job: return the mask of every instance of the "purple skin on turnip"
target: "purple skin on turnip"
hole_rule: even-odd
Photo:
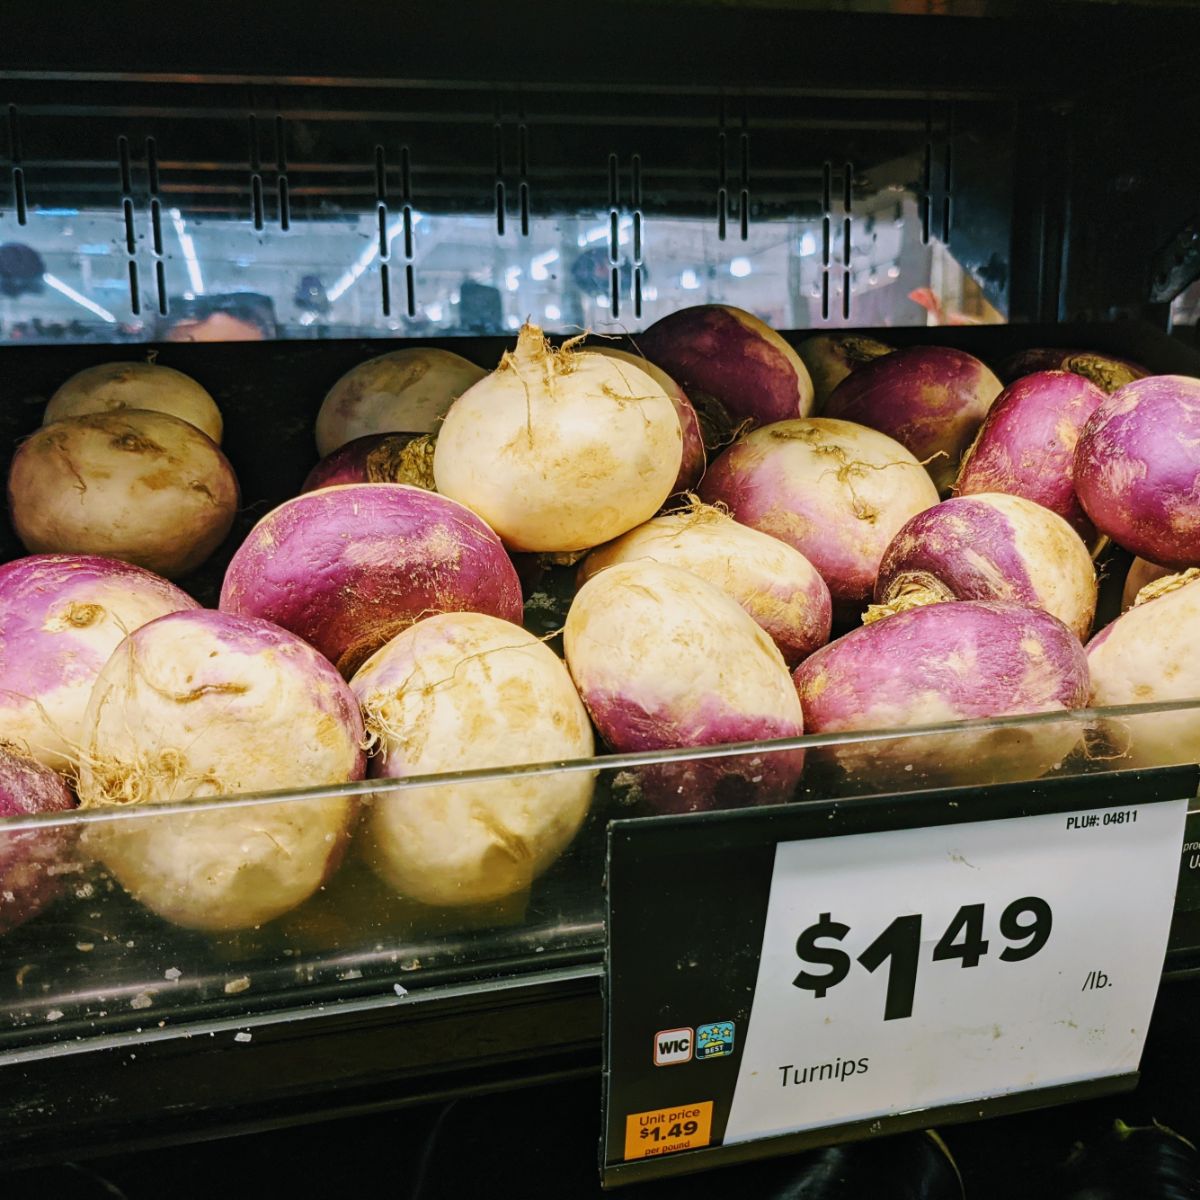
[[[901,443],[926,467],[941,492],[946,493],[954,479],[961,459],[1001,390],[1001,383],[984,363],[965,352],[948,347],[920,346],[895,351],[860,366],[834,389],[823,411],[827,416],[861,424],[884,433]]]
[[[745,421],[757,426],[809,414],[813,403],[813,383],[801,358],[781,336],[748,312],[731,306],[703,305],[677,311],[659,320],[636,338],[638,350],[680,384],[707,425],[705,442],[710,451],[726,442]]]
[[[1106,399],[1095,411],[1080,436],[1074,459],[1075,488],[1084,509],[1097,528],[1125,549],[1161,565],[1183,567],[1200,561],[1200,380],[1183,376],[1154,376],[1130,383]]]
[[[326,487],[360,483],[404,483],[434,491],[432,468],[433,441],[429,435],[398,433],[386,433],[363,436],[347,443],[322,459],[309,473],[299,491],[305,493]]]
[[[1006,385],[1033,373],[1048,371],[1066,371],[1085,379],[1108,395],[1128,383],[1151,374],[1146,368],[1132,361],[1086,350],[1053,348],[1035,348],[1021,351],[1002,362],[997,374]]]
[[[75,807],[75,800],[62,778],[55,772],[0,744],[0,937],[35,916],[50,904],[61,891],[61,872],[69,866],[78,831],[68,825],[52,825],[34,830],[10,831],[5,830],[5,818],[20,818],[44,813],[67,812]]]
[[[1079,436],[1093,413],[1105,399],[1104,393],[1081,376],[1058,370],[1044,371],[1022,377],[1004,389],[991,408],[976,439],[963,460],[953,491],[958,495],[1002,492],[1025,497],[1051,510],[1068,521],[1085,541],[1092,542],[1096,532],[1080,503],[1074,488],[1074,455]]]
[[[1087,661],[1078,637],[1047,612],[1010,603],[960,600],[913,608],[857,629],[812,655],[794,673],[809,733],[883,730],[1023,714],[1066,712],[1088,702]],[[945,735],[915,736],[834,748],[834,756],[847,774],[874,787],[898,783],[980,783],[1035,778],[1058,765],[1079,741],[1081,729],[1070,721],[1037,726],[957,731]]]
[[[347,678],[380,646],[415,621],[438,612],[478,611],[519,623],[523,612],[519,579],[497,536],[471,511],[448,498],[405,484],[360,484],[326,488],[300,496],[264,516],[231,560],[222,588],[220,606],[223,611],[265,618],[300,636],[324,654]]]
[[[915,516],[902,528],[884,554],[875,588],[876,606],[866,619],[924,604],[950,600],[998,600],[1044,609],[1060,619],[1082,640],[1091,632],[1097,597],[1097,577],[1087,547],[1062,517],[1025,498],[996,492],[948,500]]]

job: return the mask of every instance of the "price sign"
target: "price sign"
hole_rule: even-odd
[[[847,805],[818,804],[615,823],[610,832],[606,1178],[614,1183],[875,1132],[892,1131],[987,1111],[1008,1111],[1130,1085],[1137,1069],[1166,951],[1188,798],[1196,793],[1197,771],[1192,767],[998,788],[879,798]]]

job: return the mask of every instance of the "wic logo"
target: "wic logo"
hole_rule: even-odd
[[[690,1061],[693,1056],[693,1030],[690,1026],[660,1031],[655,1034],[653,1048],[653,1061],[655,1066],[675,1065]]]

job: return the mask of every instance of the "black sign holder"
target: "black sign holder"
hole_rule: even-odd
[[[605,1187],[688,1173],[848,1141],[1029,1110],[1129,1090],[1137,1084],[1137,1072],[879,1117],[722,1146],[750,1016],[776,847],[781,842],[1145,804],[1194,797],[1200,780],[1200,766],[1112,772],[1023,783],[869,796],[766,807],[613,821],[608,830],[604,1094],[601,1172]],[[710,1145],[625,1161],[627,1115],[677,1109],[712,1099]],[[662,1068],[653,1064],[645,1030],[684,1027],[696,1013],[708,1013],[712,1022],[732,1021],[738,1031],[730,1053]]]

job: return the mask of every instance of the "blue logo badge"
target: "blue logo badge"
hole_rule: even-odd
[[[733,1021],[721,1021],[697,1026],[695,1033],[695,1046],[694,1057],[698,1060],[729,1055],[733,1053],[735,1026]]]

